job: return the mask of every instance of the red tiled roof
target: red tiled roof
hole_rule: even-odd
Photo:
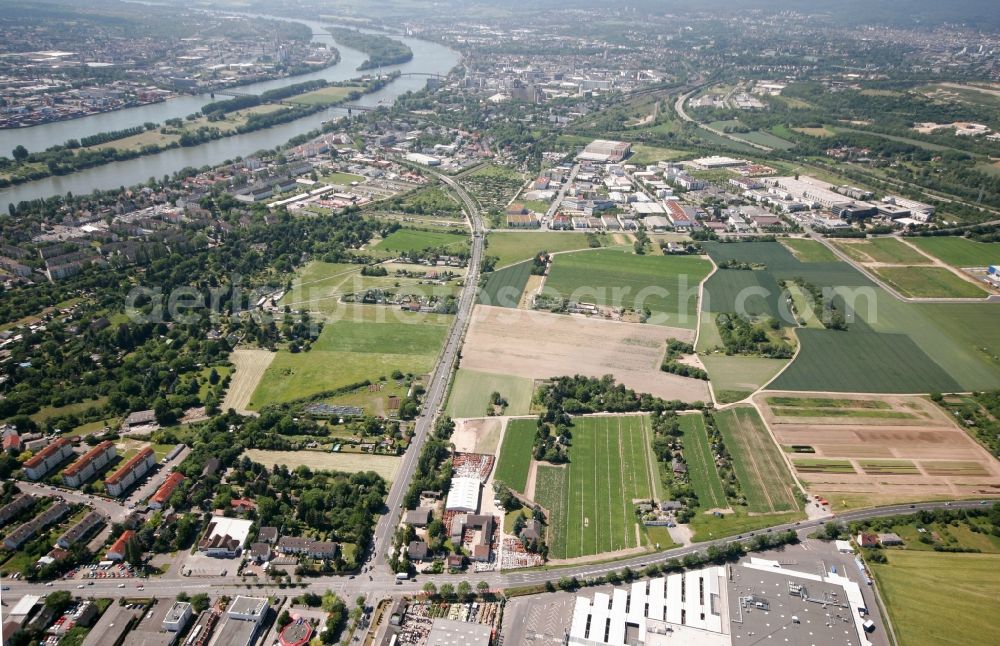
[[[94,460],[114,446],[113,442],[109,441],[104,441],[94,447],[67,467],[64,471],[64,475],[69,476],[75,475],[81,471]]]
[[[64,447],[70,445],[69,441],[63,438],[59,438],[47,446],[38,453],[24,463],[24,468],[31,468],[39,465],[46,459]]]
[[[120,481],[140,463],[153,453],[151,447],[145,447],[127,461],[109,477],[105,479],[105,484],[115,484]]]
[[[184,476],[180,473],[175,471],[169,476],[157,490],[155,494],[151,497],[150,502],[155,502],[163,506],[167,502],[180,482],[184,480]]]
[[[135,536],[135,532],[132,530],[125,530],[121,535],[109,549],[107,553],[109,555],[113,553],[124,556],[125,546],[131,538]]]

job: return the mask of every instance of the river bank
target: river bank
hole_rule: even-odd
[[[106,190],[145,182],[151,177],[162,177],[187,167],[199,168],[274,148],[303,133],[320,128],[324,122],[347,115],[347,108],[331,107],[294,121],[254,132],[207,142],[196,146],[176,148],[126,161],[117,161],[64,176],[53,176],[0,190],[0,208],[6,208],[6,204],[64,194],[85,194],[97,189]],[[198,97],[183,97],[155,105],[117,112],[113,123],[90,117],[72,122],[59,122],[34,128],[36,140],[48,144],[36,150],[60,144],[69,139],[140,125],[148,121],[160,123],[200,111],[213,98],[206,95]],[[400,77],[380,90],[364,96],[354,103],[364,108],[392,104],[399,95],[424,89],[428,76],[446,75],[462,60],[459,53],[441,44],[393,34],[413,51],[413,59],[406,63],[382,68],[383,73],[399,71]],[[297,20],[312,27],[315,39],[336,46],[341,54],[341,63],[318,72],[297,77],[296,82],[322,78],[333,82],[346,81],[358,75],[356,69],[368,58],[366,54],[338,44],[318,21]],[[242,89],[255,94],[287,86],[288,80],[257,83]],[[77,124],[75,130],[67,131],[63,126]],[[2,137],[6,132],[0,132],[0,150],[3,149]]]

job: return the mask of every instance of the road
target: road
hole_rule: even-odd
[[[748,533],[642,555],[609,563],[584,564],[560,568],[545,568],[526,571],[433,575],[418,574],[415,580],[397,586],[393,574],[385,569],[352,577],[330,576],[304,579],[296,594],[306,591],[321,593],[331,589],[349,600],[360,594],[418,594],[425,583],[432,582],[438,587],[445,583],[456,584],[464,580],[475,586],[480,581],[486,581],[493,590],[541,584],[564,577],[591,578],[627,567],[638,571],[651,564],[707,550],[711,545],[720,546],[746,539],[753,534]],[[181,577],[172,570],[162,577],[142,581],[144,595],[171,597],[182,591],[192,594],[200,592],[226,594],[287,595],[288,591],[275,585],[261,588],[243,583],[234,577]],[[874,518],[912,513],[919,510],[978,508],[982,505],[979,501],[947,502],[898,505],[848,512],[835,517],[801,521],[759,530],[753,533],[776,533],[793,529],[803,538],[830,520],[846,523]],[[80,588],[81,581],[58,580],[49,586],[5,579],[5,584],[11,588],[3,596],[9,600],[27,594],[44,594],[49,591],[63,589],[88,597],[112,597],[135,593],[138,582],[127,579],[124,589],[118,589],[121,580],[98,581]]]
[[[395,531],[400,521],[403,499],[415,472],[419,456],[427,437],[443,409],[451,375],[472,311],[478,290],[479,272],[484,246],[484,226],[478,207],[461,185],[452,178],[438,173],[432,173],[456,193],[465,205],[473,236],[468,269],[459,299],[456,317],[427,389],[422,413],[416,421],[414,437],[403,458],[388,495],[386,503],[388,511],[379,518],[374,534],[374,565],[383,565],[387,562]]]
[[[551,221],[562,202],[569,187],[573,185],[574,181],[580,170],[580,163],[575,163],[567,180],[561,186],[556,197],[551,204],[545,216],[545,221],[544,225],[547,226]]]

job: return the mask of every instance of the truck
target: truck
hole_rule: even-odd
[[[409,574],[406,572],[397,573],[395,577],[397,581],[405,581],[409,579]]]

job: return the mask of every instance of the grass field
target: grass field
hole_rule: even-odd
[[[709,374],[717,400],[726,403],[741,400],[764,385],[787,364],[788,360],[754,357],[728,356],[721,354],[701,355],[701,360]]]
[[[394,320],[341,320],[325,326],[310,352],[292,353],[286,350],[279,351],[265,372],[250,401],[249,408],[259,410],[268,404],[295,400],[369,380],[373,381],[387,377],[396,369],[404,373],[423,374],[430,370],[443,342],[452,319],[443,315],[432,315],[424,317],[414,317],[410,323]],[[368,308],[370,315],[378,308]]]
[[[711,269],[707,260],[695,257],[671,256],[658,257],[633,255],[630,251],[608,250],[562,255],[556,257],[545,285],[546,292],[556,292],[566,298],[603,305],[639,309],[646,307],[652,311],[649,323],[693,329],[697,322],[696,310],[698,286]]]
[[[561,468],[540,466],[536,484],[536,500],[552,512],[550,554],[554,558],[571,558],[639,547],[641,538],[634,510],[634,500],[648,500],[654,495],[656,474],[651,471],[650,445],[648,419],[643,416],[600,416],[575,418],[569,464]],[[563,471],[561,491],[553,491],[560,478],[551,471]]]
[[[792,148],[795,144],[766,131],[758,131],[760,130],[746,133],[739,133],[735,135],[744,140],[780,150],[786,150]]]
[[[1000,264],[1000,243],[983,243],[959,237],[915,237],[905,238],[907,242],[936,257],[948,264],[958,267],[982,267],[994,264]]]
[[[963,279],[944,267],[881,267],[874,270],[879,276],[903,295],[916,298],[923,297],[949,297],[980,298],[989,295],[986,291],[969,281]]]
[[[632,146],[632,155],[627,162],[639,166],[654,164],[659,161],[669,161],[683,158],[689,156],[689,152],[657,147],[638,144]]]
[[[531,274],[532,262],[526,261],[487,274],[485,282],[478,293],[477,300],[478,304],[513,308],[517,307]]]
[[[1000,554],[957,554],[893,550],[888,555],[889,564],[872,564],[871,568],[886,604],[900,644],[908,646],[984,646],[996,643],[995,611],[1000,593],[1000,579],[995,575],[1000,569]]]
[[[84,401],[57,407],[50,406],[42,408],[29,416],[31,420],[42,425],[47,420],[55,417],[73,415],[79,415],[85,413],[89,408],[101,409],[107,402],[108,397],[98,397],[97,399]]]
[[[716,413],[715,420],[733,460],[734,469],[747,501],[749,512],[769,512],[800,510],[800,503],[796,494],[798,490],[778,449],[755,409],[743,407],[729,409]]]
[[[836,262],[837,258],[832,251],[821,243],[815,240],[800,238],[781,238],[780,242],[791,250],[795,257],[802,262]]]
[[[376,245],[376,249],[398,252],[410,252],[421,251],[428,248],[441,249],[452,252],[459,252],[469,249],[468,236],[444,232],[419,230],[403,228],[392,233]]]
[[[701,508],[705,510],[727,508],[728,504],[723,485],[715,465],[708,436],[702,415],[681,415],[679,419],[683,440],[683,451],[688,468],[688,474]]]
[[[486,415],[491,392],[499,392],[508,403],[505,414],[510,415],[524,415],[529,414],[533,389],[533,380],[520,377],[480,372],[460,368],[456,374],[447,405],[447,414],[457,418],[480,417]]]
[[[543,233],[502,231],[489,233],[487,241],[486,255],[498,257],[496,267],[501,268],[523,261],[533,259],[538,252],[545,251],[550,253],[585,249],[589,247],[586,233],[574,232],[555,232]],[[607,236],[601,235],[602,240],[607,243]]]
[[[366,179],[363,176],[349,173],[337,172],[321,177],[321,180],[329,184],[342,185],[349,185],[353,182],[362,182]]]
[[[909,265],[930,264],[930,259],[904,243],[894,238],[884,237],[882,238],[872,238],[862,241],[833,240],[833,244],[852,258],[863,263],[871,262]]]
[[[337,471],[349,473],[372,471],[391,482],[395,475],[401,461],[401,457],[355,453],[340,453],[313,451],[278,451],[254,449],[249,449],[243,454],[254,462],[264,465],[269,470],[276,465],[284,465],[293,468],[303,465],[315,470]]]
[[[333,105],[345,101],[350,93],[355,91],[363,93],[364,89],[359,86],[332,86],[294,96],[286,99],[287,102],[302,105]]]
[[[533,419],[515,419],[508,422],[501,447],[494,476],[495,480],[501,481],[517,492],[525,493],[532,455],[532,448],[537,429],[537,421]]]

